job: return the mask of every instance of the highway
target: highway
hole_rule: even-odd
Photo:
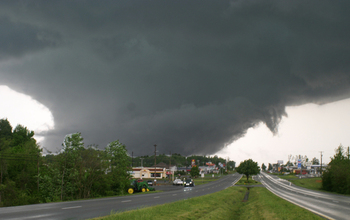
[[[292,184],[288,181],[262,172],[262,173],[254,177],[255,180],[260,182],[269,190],[276,195],[286,200],[304,208],[313,212],[325,218],[329,219],[333,219],[346,220],[350,219],[350,197],[328,193],[321,192],[298,187]]]
[[[13,220],[17,219],[26,220],[43,219],[47,220],[76,219],[85,219],[109,215],[112,212],[122,211],[172,202],[217,192],[233,185],[242,177],[238,174],[231,174],[209,183],[193,187],[172,186],[168,186],[166,191],[158,193],[151,193],[147,194],[137,193],[132,195],[95,199],[66,202],[51,203],[20,206],[0,208],[0,220]],[[196,179],[197,183],[202,180]]]

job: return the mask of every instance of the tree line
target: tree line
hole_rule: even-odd
[[[175,153],[169,153],[169,155],[164,154],[160,154],[156,156],[156,160],[157,164],[160,163],[164,163],[168,165],[180,167],[187,167],[191,166],[192,159],[193,160],[195,160],[195,164],[199,166],[205,166],[207,165],[205,164],[210,162],[218,166],[218,164],[225,164],[229,169],[233,169],[235,166],[235,161],[227,161],[226,159],[216,156],[200,156],[196,155],[188,156],[182,156],[181,154]],[[154,165],[155,159],[155,155],[150,156],[146,155],[144,156],[136,156],[132,158],[132,163],[133,167],[150,167]]]
[[[72,200],[124,194],[129,183],[130,160],[125,146],[117,140],[112,142],[103,150],[98,149],[95,145],[84,146],[83,138],[80,133],[76,133],[68,135],[64,138],[61,151],[54,155],[43,156],[42,151],[34,138],[34,132],[21,125],[17,125],[14,130],[7,119],[0,119],[0,206],[10,206]]]

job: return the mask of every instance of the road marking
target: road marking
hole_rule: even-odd
[[[65,207],[61,209],[70,209],[81,208],[83,206],[74,206],[72,207]]]
[[[131,202],[133,200],[123,200],[125,201],[120,201],[124,203],[125,202]]]
[[[178,194],[173,194],[173,196],[176,196]]]
[[[155,196],[157,197],[153,197],[156,198],[160,198],[160,196]]]
[[[339,201],[333,200],[334,203],[339,203]]]

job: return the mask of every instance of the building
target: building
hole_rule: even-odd
[[[132,169],[132,174],[131,172],[132,177],[137,179],[150,178],[162,179],[167,177],[167,173],[166,168],[156,167],[136,167]]]

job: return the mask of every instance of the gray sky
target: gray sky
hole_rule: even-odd
[[[41,1],[0,1],[0,66],[1,84],[6,85],[18,92],[27,94],[50,109],[54,118],[55,128],[46,133],[43,146],[52,150],[59,148],[65,135],[74,132],[81,132],[87,144],[98,144],[102,149],[109,142],[119,139],[135,155],[153,154],[153,145],[157,144],[163,151],[184,154],[213,154],[244,135],[248,128],[264,123],[272,132],[277,134],[279,121],[286,115],[285,108],[309,103],[324,104],[350,97],[349,77],[350,63],[350,13],[350,2],[346,1],[244,1]]]

